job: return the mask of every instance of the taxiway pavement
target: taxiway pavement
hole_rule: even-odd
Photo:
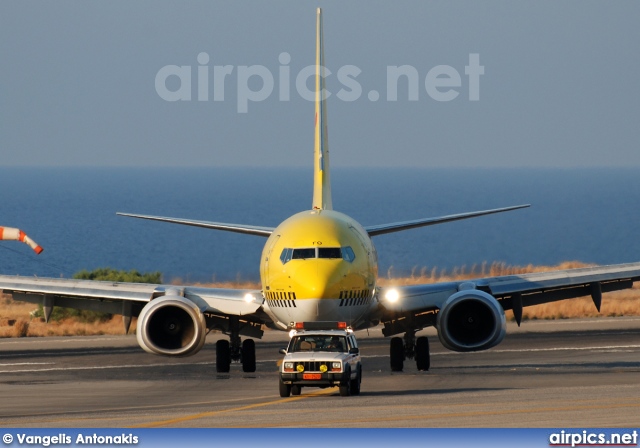
[[[215,341],[220,335],[210,334],[202,351],[193,357],[176,359],[149,355],[137,346],[135,336],[117,336],[7,339],[0,341],[0,426],[7,427],[584,427],[637,426],[640,413],[640,318],[625,317],[559,321],[529,321],[520,328],[511,323],[504,342],[489,351],[474,353],[455,353],[442,348],[433,329],[423,332],[429,336],[432,354],[430,372],[418,372],[413,361],[406,361],[404,373],[390,372],[387,341],[377,329],[357,333],[364,365],[361,396],[340,397],[336,389],[304,389],[301,396],[282,399],[278,394],[276,363],[281,357],[277,350],[286,345],[288,334],[270,331],[256,344],[258,361],[256,373],[243,373],[239,365],[233,365],[230,374],[215,373]]]

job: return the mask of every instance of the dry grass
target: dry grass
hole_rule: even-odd
[[[620,316],[636,316],[640,315],[640,286],[635,286],[633,289],[613,292],[603,295],[601,312],[597,311],[590,297],[562,301],[553,303],[549,303],[530,307],[523,310],[523,319],[560,319],[590,317],[598,317],[607,316],[611,317]],[[506,316],[514,320],[510,310]]]
[[[125,334],[121,316],[115,316],[107,322],[83,323],[70,319],[46,324],[41,318],[33,318],[30,314],[36,307],[31,303],[15,302],[7,296],[0,296],[0,338],[19,337],[71,336],[80,335]],[[590,297],[569,300],[529,307],[524,310],[522,319],[557,319],[604,316],[640,316],[640,284],[632,289],[604,294],[601,313],[597,312]],[[502,263],[483,264],[469,268],[462,267],[454,269],[450,272],[435,268],[414,269],[409,277],[393,278],[393,268],[387,272],[387,278],[380,278],[381,286],[418,284],[446,281],[456,281],[491,276],[511,275],[554,270],[578,268],[590,266],[579,262],[566,262],[556,266],[509,266]],[[246,281],[199,284],[202,286],[224,288],[260,289],[260,283]],[[135,331],[135,318],[131,326],[131,332]],[[513,319],[512,313],[508,311],[506,316]],[[173,284],[181,284],[178,279]]]
[[[261,285],[260,282],[250,281],[245,281],[239,280],[241,281],[209,282],[211,283],[191,283],[191,285],[195,286],[217,288],[248,289],[261,289]],[[184,285],[188,284],[179,279],[173,279],[171,284],[176,285]]]
[[[528,307],[523,310],[523,320],[530,319],[559,319],[610,316],[635,316],[640,315],[640,283],[631,289],[604,294],[600,314],[596,309],[590,297],[580,298]],[[387,273],[387,278],[381,278],[379,283],[384,286],[399,285],[405,285],[454,281],[494,276],[514,275],[538,272],[572,269],[594,266],[576,261],[562,263],[556,266],[512,266],[496,262],[490,264],[475,265],[468,269],[464,267],[456,268],[449,272],[435,268],[430,269],[423,267],[419,272],[415,267],[410,277],[393,278],[393,267]],[[507,315],[509,319],[514,320],[512,312],[508,310]]]
[[[121,316],[115,316],[108,322],[84,323],[71,319],[47,323],[41,318],[34,318],[29,314],[37,308],[32,303],[17,302],[6,296],[0,299],[0,338],[23,337],[67,336],[86,335],[119,334],[125,334]],[[135,331],[135,318],[130,329]]]
[[[455,268],[449,272],[444,269],[422,267],[418,273],[418,268],[414,267],[410,276],[406,277],[396,278],[393,272],[393,267],[390,267],[387,272],[386,278],[380,278],[379,282],[381,286],[396,285],[405,285],[465,280],[477,278],[524,274],[529,273],[562,270],[588,267],[592,265],[576,261],[568,261],[555,266],[536,266],[532,265],[522,266],[518,266],[508,265],[502,262],[475,264],[468,268],[465,266]]]

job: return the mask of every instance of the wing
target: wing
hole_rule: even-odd
[[[269,227],[257,226],[223,223],[176,218],[133,214],[123,213],[117,213],[117,215],[136,218],[159,221],[179,224],[205,228],[212,229],[221,230],[239,233],[256,235],[266,237],[270,236],[274,229],[275,228]]]
[[[165,296],[178,297],[187,304],[191,304],[209,319],[224,321],[230,316],[239,316],[248,325],[245,334],[255,334],[260,324],[272,322],[262,311],[263,299],[261,290],[212,288],[185,286],[163,285],[64,279],[57,279],[11,276],[0,276],[0,290],[7,294],[11,294],[14,299],[43,305],[46,320],[55,306],[103,312],[123,315],[125,319],[125,330],[127,330],[132,317],[137,317],[149,301]]]
[[[600,310],[602,293],[631,288],[634,282],[640,280],[640,263],[614,265],[485,278],[456,282],[390,287],[382,288],[379,294],[381,311],[380,318],[385,324],[385,335],[392,335],[406,330],[410,324],[420,328],[436,325],[438,312],[451,303],[452,297],[465,295],[486,300],[494,299],[500,306],[502,310],[513,310],[516,321],[520,324],[523,307],[584,296],[591,296],[597,309]]]
[[[521,205],[495,209],[444,216],[432,218],[426,218],[415,220],[391,223],[371,226],[366,226],[365,229],[370,236],[374,236],[389,233],[396,232],[421,227],[428,226],[465,219],[492,214],[530,207],[527,203],[526,205]]]

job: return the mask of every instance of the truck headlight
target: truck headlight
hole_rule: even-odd
[[[292,371],[294,370],[294,366],[293,362],[285,362],[284,365],[284,371]]]
[[[341,362],[333,362],[332,365],[332,371],[341,371]]]

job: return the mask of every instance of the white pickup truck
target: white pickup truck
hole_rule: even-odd
[[[341,396],[359,395],[362,375],[361,359],[355,336],[352,331],[346,329],[314,330],[305,329],[291,331],[292,336],[288,348],[279,350],[285,356],[280,367],[279,389],[281,398],[300,394],[302,387],[318,387],[322,388],[338,386]]]

